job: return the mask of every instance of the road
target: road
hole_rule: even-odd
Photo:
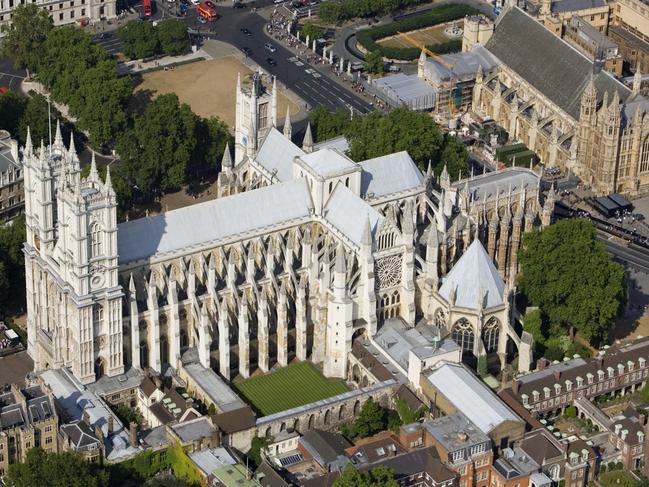
[[[25,70],[21,69],[17,69],[14,67],[14,63],[12,59],[0,58],[0,86],[6,86],[15,91],[20,85],[21,81],[25,78],[26,74]]]
[[[250,58],[306,102],[310,108],[321,105],[331,109],[352,107],[356,112],[366,113],[372,110],[371,105],[361,97],[329,78],[325,71],[330,69],[328,65],[311,66],[295,58],[294,54],[264,33],[264,27],[267,21],[249,8],[243,9],[236,9],[219,4],[216,9],[220,16],[215,22],[205,25],[198,23],[196,7],[192,5],[182,19],[190,29],[204,32],[208,36],[230,44],[240,49],[246,47],[251,50]],[[114,31],[96,35],[95,41],[102,45],[111,55],[119,52],[121,44]],[[153,20],[159,20],[170,16],[168,9],[170,5],[158,1]],[[273,4],[272,0],[259,0],[254,3],[257,8]],[[270,52],[263,46],[270,42],[275,48],[276,52]],[[253,35],[247,36],[240,31],[244,28],[248,29]],[[268,64],[268,57],[276,61],[276,65]],[[175,12],[175,3],[170,10]],[[212,33],[205,32],[209,28]]]
[[[649,252],[641,249],[630,243],[629,247],[610,239],[610,235],[598,230],[597,234],[598,238],[602,241],[609,252],[613,255],[616,260],[624,265],[627,265],[637,270],[647,273],[649,273]]]

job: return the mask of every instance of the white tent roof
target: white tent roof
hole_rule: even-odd
[[[479,299],[482,299],[482,308],[490,308],[504,304],[504,296],[505,284],[493,263],[480,241],[476,239],[456,263],[446,277],[439,291],[440,296],[450,302],[451,293],[455,291],[455,305],[472,309],[479,309]]]
[[[509,421],[521,422],[522,420],[508,407],[479,379],[463,365],[446,362],[434,369],[428,376],[427,380],[453,405],[456,410],[461,412],[483,432],[488,434],[504,422]]]

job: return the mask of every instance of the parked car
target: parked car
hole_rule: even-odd
[[[241,50],[246,56],[250,56],[252,52],[252,50],[250,48],[246,47],[242,47]]]
[[[268,43],[267,42],[264,46],[266,50],[270,51],[271,52],[275,52],[276,50],[276,49],[272,44]]]
[[[273,58],[270,57],[266,59],[267,63],[272,66],[277,66],[277,61]]]
[[[286,0],[274,0],[275,5],[276,4],[280,4],[284,2]]]
[[[247,4],[241,1],[239,1],[234,3],[233,8],[238,9],[243,9],[247,8]]]
[[[191,0],[191,3],[195,5],[199,5],[201,0]]]

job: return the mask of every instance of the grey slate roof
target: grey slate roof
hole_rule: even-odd
[[[595,8],[600,8],[606,6],[607,4],[605,0],[561,0],[559,1],[552,2],[551,7],[551,13],[557,13],[570,12],[574,11],[585,10]]]
[[[326,220],[353,242],[358,245],[360,243],[365,224],[369,216],[372,233],[375,235],[377,230],[384,219],[376,210],[353,193],[350,189],[339,183],[334,189],[332,194],[326,204],[324,215]]]
[[[394,106],[406,105],[413,110],[424,110],[431,109],[434,105],[437,92],[425,81],[421,79],[416,75],[408,75],[401,73],[394,75],[372,80],[372,84],[385,95]]]
[[[183,365],[184,369],[194,382],[208,395],[210,400],[216,404],[218,410],[224,412],[231,411],[245,407],[246,405],[214,371],[203,366],[197,363]]]
[[[277,184],[227,197],[221,198],[167,212],[162,214],[129,221],[118,225],[118,251],[120,264],[157,255],[183,250],[221,240],[240,234],[261,230],[265,228],[309,216],[310,194],[305,180],[301,179]]]
[[[402,151],[384,156],[366,160],[359,163],[362,168],[361,181],[361,196],[370,198],[377,198],[388,195],[417,188],[423,185],[424,177],[412,159],[406,151]]]
[[[487,253],[479,240],[475,240],[455,264],[444,280],[438,294],[450,302],[451,292],[455,291],[455,302],[456,306],[472,309],[478,309],[478,303],[481,298],[484,308],[490,308],[504,304],[504,294],[505,284]]]
[[[341,152],[333,148],[327,147],[322,149],[300,157],[300,159],[316,173],[325,178],[353,171],[357,169],[357,165]]]
[[[255,162],[263,167],[272,174],[274,173],[281,182],[292,180],[293,162],[294,157],[306,155],[300,148],[287,138],[280,132],[276,128],[272,127],[263,141],[259,150],[255,158]]]
[[[593,68],[593,62],[584,56],[567,43],[552,33],[532,17],[516,7],[503,13],[498,20],[494,33],[485,47],[503,63],[508,66],[540,92],[576,120],[579,116],[581,96],[589,81]],[[631,91],[605,71],[601,71],[593,75],[599,101],[606,90],[611,98],[616,90],[624,103]]]
[[[466,52],[454,53],[441,56],[451,67],[450,69],[446,66],[434,58],[428,57],[426,60],[426,74],[433,82],[438,84],[444,81],[453,80],[464,80],[468,78],[474,78],[480,65],[483,72],[489,72],[496,66],[500,64],[498,59],[488,50],[480,44],[475,44],[471,50]]]

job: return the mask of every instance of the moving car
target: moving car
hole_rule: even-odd
[[[246,56],[250,56],[252,52],[252,50],[250,48],[246,47],[242,47],[241,50]]]
[[[266,59],[267,63],[272,66],[277,66],[277,61],[273,58],[270,57]]]
[[[250,37],[251,35],[252,37],[252,32],[246,28],[241,28],[240,31],[245,35]]]
[[[242,1],[239,1],[234,3],[233,8],[238,9],[243,9],[247,8],[247,4]]]
[[[275,52],[276,50],[276,49],[272,44],[268,43],[267,42],[264,46],[266,50],[270,51],[271,52]]]

